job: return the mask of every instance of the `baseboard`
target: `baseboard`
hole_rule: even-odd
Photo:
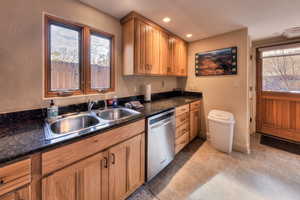
[[[299,155],[300,155],[300,143],[295,143],[291,141],[281,139],[273,136],[265,135],[261,135],[260,142],[261,144],[265,145],[282,150]]]
[[[233,150],[236,151],[248,154],[250,154],[250,149],[249,145],[244,146],[246,145],[237,144],[233,144]]]
[[[234,151],[240,152],[243,153],[250,154],[250,146],[248,145],[244,145],[238,144],[233,142],[233,147],[232,147]],[[206,134],[207,141],[210,141],[210,136],[208,132]]]

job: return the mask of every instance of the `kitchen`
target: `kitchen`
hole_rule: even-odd
[[[0,199],[32,200],[89,199],[235,199],[245,195],[249,199],[276,199],[280,193],[287,199],[297,199],[299,184],[299,156],[261,144],[255,125],[255,98],[251,91],[255,86],[254,59],[249,59],[255,49],[267,46],[271,43],[266,40],[250,41],[250,28],[235,26],[208,34],[208,29],[197,36],[197,28],[190,30],[180,27],[185,25],[193,27],[181,12],[177,23],[174,13],[153,13],[157,6],[134,1],[123,2],[124,10],[118,12],[114,2],[83,0],[22,1],[13,0],[2,3],[0,16],[2,21],[0,27],[2,33],[0,49],[0,88],[1,94],[0,113]],[[222,49],[229,47],[237,47],[237,74],[205,77],[195,76],[195,54]],[[216,109],[233,113],[235,122],[232,145],[233,152],[228,154],[221,153],[212,146],[207,117],[210,111]],[[227,184],[233,187],[235,192],[226,189]],[[192,3],[183,6],[192,10]],[[299,140],[295,133],[290,139]],[[262,126],[261,132],[270,131]],[[270,184],[265,189],[261,184]],[[99,43],[106,48],[98,48]],[[63,54],[66,50],[73,54]],[[176,4],[173,9],[181,7]],[[290,143],[288,147],[298,144]],[[298,41],[294,38],[287,41]]]

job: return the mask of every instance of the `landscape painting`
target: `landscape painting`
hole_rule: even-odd
[[[227,48],[208,52],[202,53],[197,53],[195,56],[195,72],[196,76],[201,76],[222,75],[233,75],[237,74],[237,47],[230,47],[232,48]]]

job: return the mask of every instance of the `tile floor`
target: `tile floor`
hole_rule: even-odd
[[[238,152],[234,152],[230,155],[219,152],[212,148],[208,142],[203,142],[200,140],[195,140],[176,156],[175,160],[155,178],[140,188],[132,195],[127,200],[182,200],[186,199],[191,200],[300,200],[300,156],[259,144],[257,137],[252,137],[251,154],[247,155]]]

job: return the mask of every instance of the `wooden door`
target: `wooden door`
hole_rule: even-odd
[[[108,200],[108,169],[107,152],[103,152],[91,157],[63,169],[43,179],[42,184],[42,190],[43,200]]]
[[[160,33],[160,66],[161,73],[162,75],[166,75],[168,74],[170,69],[169,60],[169,35],[166,33],[162,31]]]
[[[160,73],[159,57],[160,55],[160,31],[149,25],[147,25],[146,31],[147,29],[146,36],[146,70],[147,74],[155,75],[159,75]]]
[[[145,156],[144,158],[145,153],[144,134],[136,136],[131,139],[109,149],[110,164],[109,169],[109,200],[117,200],[124,199],[132,193],[137,188],[144,183],[144,179],[145,175],[144,172]]]
[[[189,141],[191,141],[197,137],[199,133],[200,129],[200,109],[194,109],[196,110],[191,110],[190,113],[190,134]]]
[[[300,69],[300,53],[296,53],[300,51],[300,45],[291,47],[287,46],[276,46],[259,49],[257,51],[257,98],[256,131],[292,141],[300,142],[300,81],[298,80]],[[299,48],[295,53],[294,50],[282,51],[281,50],[290,48]],[[273,51],[277,49],[277,53]]]
[[[135,31],[136,29],[135,36],[135,74],[146,74],[146,49],[147,51],[146,44],[146,38],[147,28],[147,24],[139,20],[136,20],[135,25],[136,26]]]
[[[5,195],[2,196],[1,195],[0,200],[28,200],[32,199],[30,197],[30,186],[27,186],[22,188]]]

